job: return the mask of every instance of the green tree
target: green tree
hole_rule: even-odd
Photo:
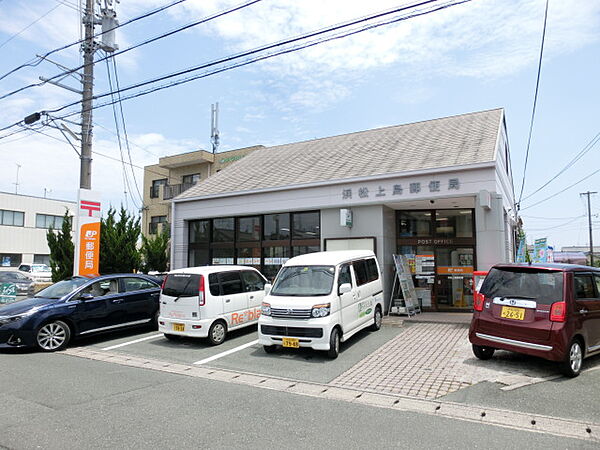
[[[169,256],[168,252],[169,246],[169,237],[168,224],[163,222],[161,232],[152,238],[147,238],[142,235],[142,241],[141,254],[143,261],[143,270],[146,272],[153,270],[160,272],[166,272],[169,260]]]
[[[141,258],[137,246],[141,230],[140,223],[140,219],[129,215],[129,214],[122,205],[117,219],[115,216],[117,212],[114,208],[110,207],[105,218],[101,221],[100,244],[100,273],[104,274],[117,273],[125,273],[132,272],[140,268]]]
[[[52,281],[55,282],[65,279],[73,275],[74,255],[74,245],[72,239],[72,222],[67,210],[63,218],[61,229],[56,231],[51,227],[47,230],[47,240],[50,251],[50,264],[52,272]]]

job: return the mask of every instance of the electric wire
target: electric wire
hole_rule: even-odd
[[[524,188],[526,179],[526,172],[529,156],[530,146],[537,103],[538,96],[542,62],[546,30],[549,0],[546,0],[543,28],[540,50],[536,83],[532,112],[527,143],[525,161],[521,186],[519,197],[519,201],[517,203],[517,207],[520,208]]]
[[[563,173],[571,167],[577,162],[599,142],[600,142],[600,132],[599,132],[569,163],[548,181],[533,192],[523,198],[522,201],[524,201],[531,197],[541,190],[547,186],[554,180]]]
[[[61,6],[61,4],[57,4],[45,13],[40,16],[35,20],[31,23],[22,29],[18,32],[14,34],[6,40],[4,42],[0,43],[0,49],[12,40],[21,34],[44,18],[59,7]],[[0,80],[2,79],[1,77]]]
[[[250,0],[250,1],[234,7],[219,12],[203,18],[186,25],[146,40],[125,49],[114,52],[113,56],[121,55],[135,49],[185,30],[237,11],[262,1],[263,0]],[[30,84],[12,91],[0,96],[0,100],[1,100],[34,87],[39,87],[53,80],[78,71],[86,67],[86,63],[68,71],[58,74],[40,82]],[[95,61],[94,63],[102,62],[102,61],[112,56],[108,56]],[[47,58],[47,54],[42,57]],[[178,0],[182,1],[186,0]]]
[[[98,33],[93,36],[94,39],[104,34],[125,26],[163,11],[186,1],[188,0],[176,0],[168,4],[150,11],[141,15],[128,20],[108,30]],[[34,59],[15,68],[1,76],[0,75],[0,80],[25,67],[34,67],[38,65],[47,57],[55,53],[82,43],[86,40],[84,38],[50,51],[41,56]]]
[[[168,83],[130,94],[122,98],[123,101],[142,96],[164,89],[187,83],[196,80],[285,54],[297,51],[383,26],[421,16],[472,1],[473,0],[462,0],[447,3],[427,10],[405,15],[366,25],[330,36],[321,37],[321,35],[342,29],[354,25],[369,21],[376,17],[386,16],[390,14],[410,8],[415,6],[397,8],[390,11],[354,20],[349,22],[288,39],[216,60],[173,73],[142,82],[120,89],[120,93],[183,75],[203,69],[232,61],[291,43],[305,40],[311,37],[318,37],[311,41],[263,55],[256,56],[246,60],[199,74],[173,81]],[[49,112],[56,113],[80,104],[80,100],[48,111]],[[110,96],[110,92],[93,96],[94,100]],[[94,109],[109,106],[111,101],[90,107]],[[417,5],[424,5],[436,2],[438,0],[428,0]],[[62,117],[69,117],[79,112],[70,113],[66,112]]]

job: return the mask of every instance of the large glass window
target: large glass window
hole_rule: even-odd
[[[436,237],[457,238],[473,238],[473,223],[472,210],[466,209],[456,209],[454,210],[436,210],[436,224],[435,233]]]
[[[212,264],[215,265],[234,265],[234,248],[233,247],[229,248],[212,248]]]
[[[293,219],[293,239],[320,239],[320,212],[309,212],[307,213],[295,213],[292,215]]]
[[[24,226],[24,214],[23,212],[7,210],[0,210],[0,225],[17,226]]]
[[[237,249],[237,260],[236,264],[254,266],[260,269],[261,261],[261,247],[242,247]]]
[[[398,237],[418,237],[431,236],[431,211],[400,211],[399,213],[398,228],[399,226]]]
[[[264,263],[262,272],[267,278],[272,279],[274,278],[281,267],[290,257],[290,247],[286,246],[276,246],[272,247],[263,247],[264,257]]]
[[[44,264],[49,266],[50,264],[50,255],[46,254],[35,254],[34,257],[34,264]]]
[[[50,215],[42,214],[36,214],[36,228],[42,228],[47,229],[51,227],[56,230],[62,227],[63,220],[63,216]]]
[[[199,220],[197,221],[190,222],[189,231],[189,243],[208,243],[210,239],[210,220]]]
[[[209,255],[209,248],[196,248],[194,249],[190,249],[188,253],[188,266],[191,267],[201,266],[210,264]]]
[[[22,255],[20,254],[14,254],[0,253],[0,266],[5,267],[17,267],[21,264],[22,260]]]
[[[165,179],[161,179],[155,180],[152,181],[152,185],[150,189],[150,198],[158,198],[160,193],[160,186],[164,186],[168,183],[166,177]]]
[[[294,257],[297,256],[310,253],[319,252],[320,250],[320,246],[316,245],[314,246],[293,246],[292,249],[292,253]]]
[[[238,241],[259,241],[261,233],[260,221],[260,217],[243,217],[238,219]]]
[[[234,218],[221,218],[217,219],[213,219],[213,229],[212,242],[234,242],[234,232],[235,228],[234,223],[235,222]]]
[[[264,215],[264,240],[286,240],[290,238],[290,215],[286,213],[282,214]]]

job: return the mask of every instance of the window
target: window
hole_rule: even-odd
[[[352,263],[354,270],[358,287],[368,282],[369,280],[368,278],[367,265],[365,260],[359,260]]]
[[[333,266],[288,266],[282,268],[271,291],[271,295],[278,296],[322,296],[327,295],[332,291],[335,269]]]
[[[14,254],[0,253],[0,266],[3,267],[18,267],[21,263],[22,259],[22,255],[20,254]]]
[[[320,212],[310,212],[308,213],[293,213],[293,239],[320,239]]]
[[[581,274],[575,274],[574,278],[575,288],[575,294],[577,299],[589,299],[595,297],[594,289],[594,285],[591,274],[579,275]]]
[[[290,218],[289,214],[273,214],[264,216],[264,240],[288,240],[290,237]]]
[[[210,220],[199,220],[197,221],[190,222],[189,231],[189,243],[208,243],[210,239]]]
[[[96,297],[101,297],[107,295],[119,294],[118,279],[105,279],[96,282],[87,287],[80,292],[80,294],[90,294]]]
[[[0,210],[0,225],[16,226],[20,226],[20,227],[24,226],[24,214],[23,212],[7,210]]]
[[[244,217],[238,219],[238,232],[237,237],[238,241],[259,241],[261,236],[260,217]]]
[[[188,253],[188,267],[195,267],[205,265],[209,265],[210,262],[209,257],[209,248],[201,249],[190,249]]]
[[[595,274],[594,277],[596,288],[597,298],[600,298],[600,274]]]
[[[199,295],[200,275],[195,274],[177,273],[168,275],[163,290],[164,295],[175,297],[194,297]]]
[[[352,282],[350,270],[350,266],[349,264],[345,264],[340,267],[340,268],[338,280],[338,289],[342,284],[346,284],[347,283],[351,285],[352,285]]]
[[[238,294],[243,292],[242,283],[241,277],[239,272],[236,271],[232,272],[222,272],[218,274],[218,278],[221,285],[223,295],[229,295]]]
[[[141,278],[133,277],[123,278],[122,281],[124,288],[124,292],[130,292],[147,289],[153,289],[157,288],[157,285],[147,280]]]
[[[234,247],[228,248],[214,248],[212,251],[212,265],[234,265]]]
[[[197,184],[200,180],[200,175],[201,174],[198,173],[194,174],[184,175],[182,178],[182,183],[185,185],[193,185]]]
[[[458,209],[454,210],[436,210],[436,216],[435,235],[438,237],[455,238],[464,237],[469,238],[473,238],[473,225],[472,210],[466,209]]]
[[[51,227],[56,230],[61,228],[63,223],[63,216],[50,215],[42,214],[36,214],[36,228],[41,228],[48,229]]]
[[[257,273],[253,271],[246,270],[241,272],[241,276],[243,280],[245,288],[245,291],[250,292],[259,291],[264,289],[265,282],[261,276]]]
[[[297,256],[309,253],[318,252],[320,251],[320,246],[295,246],[293,247],[292,248],[292,252],[293,256]]]
[[[370,282],[378,279],[379,277],[379,272],[377,266],[376,260],[374,258],[370,258],[366,260],[366,265],[368,281]]]
[[[221,218],[219,219],[213,219],[213,242],[234,242],[234,218]]]
[[[34,257],[34,264],[39,264],[50,265],[50,255],[40,254],[35,254]]]
[[[168,183],[166,177],[165,179],[161,179],[155,180],[152,181],[152,185],[150,189],[150,198],[158,198],[160,193],[160,186],[164,186]]]
[[[212,296],[217,296],[222,295],[221,292],[221,288],[219,283],[218,278],[216,273],[210,273],[208,277],[209,285],[209,289]]]
[[[398,224],[399,228],[398,233],[398,237],[414,237],[431,236],[431,211],[401,211],[399,214]]]
[[[165,224],[167,220],[167,216],[152,216],[149,225],[149,234],[157,234],[157,233],[159,229],[159,224]]]

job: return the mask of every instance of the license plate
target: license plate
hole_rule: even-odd
[[[501,317],[503,318],[507,318],[517,320],[524,320],[525,313],[525,309],[506,306],[503,306],[501,312]]]
[[[185,330],[185,325],[183,324],[177,323],[173,323],[172,325],[173,331],[184,332]]]
[[[282,346],[284,347],[299,348],[299,339],[297,338],[291,338],[283,337],[282,340]]]

